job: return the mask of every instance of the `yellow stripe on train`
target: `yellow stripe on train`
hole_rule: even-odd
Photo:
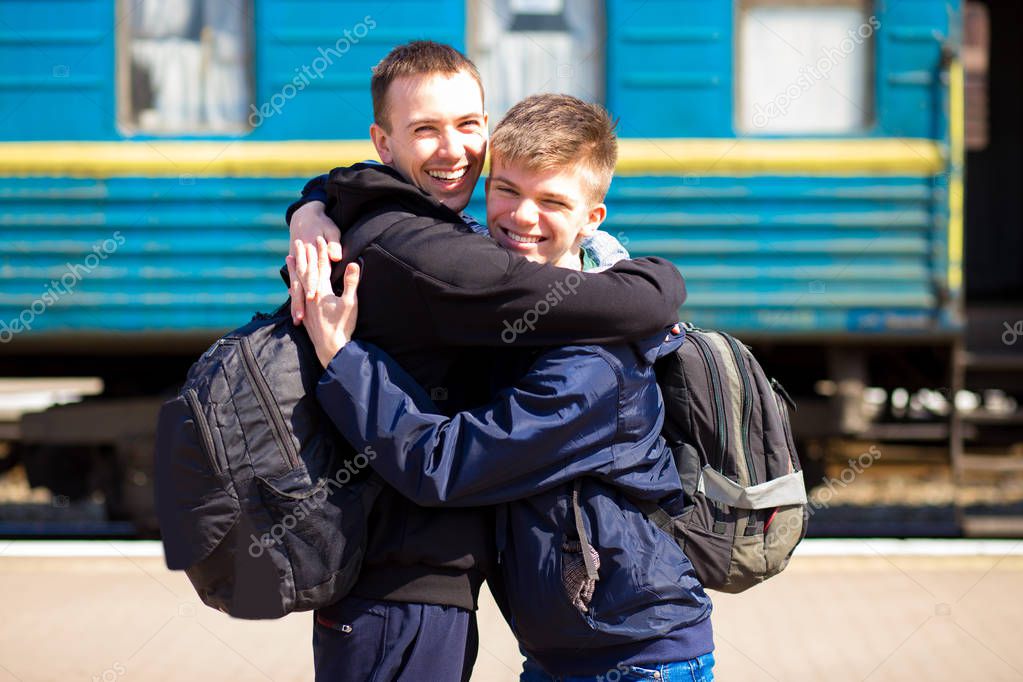
[[[29,142],[0,143],[0,176],[89,177],[173,177],[180,176],[275,177],[308,176],[377,156],[369,140],[256,142],[241,140],[217,141]],[[617,173],[624,175],[690,174],[704,176],[736,176],[759,175],[927,176],[944,173],[947,161],[942,145],[925,138],[806,140],[690,139],[620,139]]]

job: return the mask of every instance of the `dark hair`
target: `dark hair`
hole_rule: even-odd
[[[463,71],[469,74],[479,86],[482,101],[484,93],[481,77],[474,63],[451,46],[427,40],[416,40],[398,46],[392,49],[372,70],[371,89],[374,117],[374,121],[385,130],[390,131],[389,114],[389,106],[387,95],[389,87],[395,79],[405,76],[436,74],[454,75]]]
[[[530,170],[548,170],[554,168],[581,168],[585,173],[587,188],[592,198],[598,202],[603,200],[610,185],[617,159],[616,123],[602,106],[585,102],[572,96],[560,94],[541,94],[527,97],[512,107],[494,130],[490,139],[491,162],[522,163]]]

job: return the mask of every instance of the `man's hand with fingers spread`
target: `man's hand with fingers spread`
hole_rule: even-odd
[[[342,250],[340,242],[340,230],[334,222],[325,215],[323,202],[311,201],[296,210],[292,216],[289,229],[291,241],[287,263],[290,281],[291,309],[293,322],[297,325],[301,324],[306,314],[306,302],[313,299],[317,284],[317,272],[315,267],[306,271],[305,275],[299,274],[295,266],[304,258],[308,262],[308,249],[323,249],[329,262],[338,262],[342,260]]]
[[[315,285],[311,287],[312,297],[305,301],[305,324],[306,330],[315,347],[321,364],[326,367],[341,348],[350,340],[356,326],[358,306],[357,290],[360,274],[360,266],[352,262],[346,267],[343,279],[343,290],[340,297],[334,294],[330,281],[331,264],[323,238],[317,246],[299,243],[297,250],[298,258],[288,255],[289,266],[304,282],[315,281]]]

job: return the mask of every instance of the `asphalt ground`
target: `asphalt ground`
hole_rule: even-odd
[[[717,681],[962,680],[1023,680],[1023,541],[805,541],[785,573],[739,596],[714,593]],[[0,681],[87,680],[295,681],[312,679],[311,614],[295,614],[276,622],[237,621],[200,604],[184,574],[166,570],[157,543],[104,542],[78,543],[0,542]],[[513,638],[486,594],[480,610],[481,648],[473,679],[480,682],[516,681],[520,660]]]

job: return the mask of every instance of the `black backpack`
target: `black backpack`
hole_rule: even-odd
[[[686,324],[686,340],[678,350],[660,359],[655,367],[665,403],[665,421],[662,434],[671,447],[682,482],[686,503],[682,512],[672,516],[655,505],[642,505],[650,518],[673,535],[690,560],[703,587],[726,592],[740,592],[782,571],[796,546],[805,535],[809,514],[801,468],[790,430],[788,408],[795,406],[777,381],[768,378],[748,348],[729,334],[702,330]]]
[[[216,341],[190,369],[179,395],[162,406],[158,421],[155,457],[155,498],[167,565],[171,570],[184,570],[204,603],[239,618],[278,618],[290,612],[320,608],[345,596],[359,574],[366,543],[366,519],[382,483],[367,465],[376,454],[371,451],[356,453],[338,433],[317,402],[315,388],[324,371],[305,331],[292,325],[288,302],[270,314],[258,314],[247,324]]]

